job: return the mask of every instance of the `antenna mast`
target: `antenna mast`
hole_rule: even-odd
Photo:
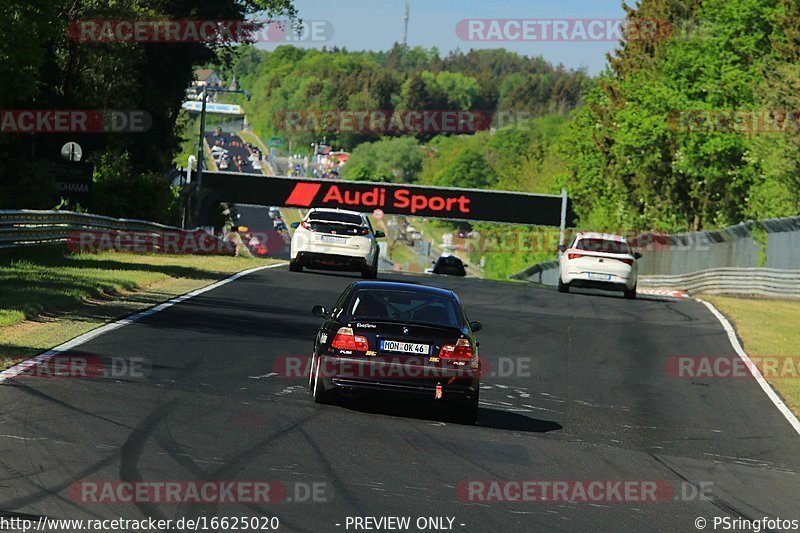
[[[409,16],[409,5],[408,0],[404,0],[403,19],[403,38],[402,42],[404,48],[407,48],[408,26]]]

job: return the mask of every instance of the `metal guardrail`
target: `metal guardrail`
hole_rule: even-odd
[[[724,267],[704,270],[686,274],[638,276],[638,287],[650,289],[671,289],[690,293],[725,294],[742,294],[778,297],[800,297],[800,270],[786,270],[756,267]],[[549,261],[533,265],[521,272],[508,276],[513,279],[524,280],[549,286],[557,286],[558,274],[558,261]]]
[[[741,268],[730,267],[704,270],[688,274],[649,276],[639,276],[638,287],[666,289],[678,289],[692,293],[727,294],[750,294],[767,296],[800,297],[800,270],[784,270],[765,268]]]
[[[557,284],[558,270],[559,263],[555,260],[535,264],[518,273],[513,274],[508,277],[511,279],[524,280],[536,283],[555,286]]]
[[[194,233],[204,231],[200,229],[188,230],[147,221],[131,219],[119,219],[110,217],[65,211],[25,210],[0,210],[0,248],[9,248],[53,244],[66,243],[70,232],[79,231],[102,231],[106,230],[146,232],[155,234],[159,232],[172,231]]]
[[[677,234],[642,233],[627,239],[632,248],[644,251],[644,256],[639,262],[638,286],[644,288],[681,290],[687,292],[695,292],[762,295],[767,296],[800,296],[800,216],[745,222],[717,230]],[[548,261],[533,265],[508,277],[548,285],[556,285],[558,280],[558,261]]]

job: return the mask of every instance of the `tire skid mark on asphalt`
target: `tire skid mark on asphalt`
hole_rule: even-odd
[[[16,509],[37,503],[46,498],[55,498],[77,509],[90,514],[97,518],[102,517],[98,514],[93,512],[85,506],[63,497],[59,493],[67,488],[73,483],[72,479],[84,479],[88,476],[97,471],[113,464],[117,459],[117,454],[111,454],[80,471],[74,478],[69,478],[65,481],[51,487],[46,488],[32,481],[30,473],[23,474],[18,471],[19,476],[39,490],[39,491],[27,496],[21,497],[3,502],[4,507]],[[3,463],[5,467],[10,469],[10,465]],[[37,472],[39,475],[43,472]]]
[[[35,365],[45,363],[50,359],[109,332],[133,323],[204,293],[222,286],[248,274],[266,269],[285,266],[285,262],[249,269],[232,275],[209,285],[161,303],[132,315],[104,325],[85,333],[32,358],[21,362],[5,370],[0,373],[0,384],[25,372]],[[53,487],[45,488],[33,483],[26,474],[25,479],[39,490],[30,495],[5,502],[10,508],[18,508],[38,502],[45,498],[55,498],[98,518],[102,516],[77,503],[65,498],[58,493],[72,485],[71,479],[84,479],[94,472],[111,465],[117,460],[117,454],[111,454],[81,471],[74,477]],[[12,386],[31,395],[73,411],[134,431],[137,429],[111,419],[76,407],[27,385],[21,385],[15,382]],[[121,475],[125,459],[124,445],[119,451],[121,460],[120,469]]]
[[[340,490],[345,500],[357,511],[357,515],[364,515],[368,514],[358,496],[352,491],[348,489],[344,479],[340,477],[325,454],[324,451],[311,436],[302,427],[299,431],[306,440],[313,451],[319,459],[323,469],[330,476],[338,495]],[[318,411],[320,414],[324,411]]]
[[[143,481],[139,466],[140,458],[146,444],[159,424],[169,416],[182,402],[177,398],[171,398],[165,402],[159,403],[139,424],[129,435],[121,448],[119,472],[120,480],[126,482],[134,482]],[[156,504],[135,500],[134,505],[146,516],[166,520],[166,516]]]
[[[293,430],[318,417],[320,413],[313,413],[283,429],[254,446],[249,451],[247,450],[224,467],[213,472],[215,479],[222,479],[222,476],[229,477],[228,471],[230,466],[248,460],[254,454],[256,450],[278,439],[288,435]],[[310,532],[314,531],[300,526],[295,522],[287,519],[282,515],[270,508],[271,515],[279,518],[281,523],[281,527],[291,531],[306,532]],[[264,515],[264,509],[255,504],[246,504],[245,507],[255,511],[260,515]],[[233,472],[238,472],[239,467]],[[216,508],[215,504],[212,508]]]
[[[238,453],[217,469],[207,472],[195,463],[195,468],[202,473],[199,479],[210,479],[214,480],[231,479],[242,469],[253,456],[260,452],[263,447],[289,434],[293,430],[300,427],[307,422],[319,416],[320,412],[315,412],[285,427]],[[188,518],[198,518],[201,512],[207,512],[207,516],[213,516],[218,506],[216,503],[210,503],[200,509],[195,504],[184,508],[188,510],[184,516]],[[271,509],[271,514],[279,518],[282,525],[291,530],[300,530],[298,526]],[[245,506],[263,515],[264,510],[256,505],[250,504]]]
[[[718,494],[714,494],[714,497],[709,500],[710,504],[731,516],[736,517],[745,518],[755,522],[764,516],[769,516],[770,513],[762,510],[758,510],[756,515],[752,516],[742,510],[722,499]],[[693,486],[698,490],[702,492],[702,488],[682,473],[675,467],[667,463],[667,459],[652,453],[648,454],[657,462],[684,482]]]
[[[90,411],[80,408],[74,406],[43,392],[35,387],[15,383],[8,386],[13,387],[39,399],[52,403],[58,406],[95,419],[100,420],[125,429],[131,430],[133,427],[128,425]],[[25,422],[29,422],[26,418]]]
[[[439,452],[442,450],[452,450],[452,447],[444,446],[441,442],[425,432],[411,420],[409,420],[407,426],[419,433],[424,438],[432,443],[431,446],[426,446],[415,440],[405,432],[395,431],[394,434],[398,436],[408,444],[415,451],[420,452],[420,457],[427,457],[426,453],[433,449]],[[466,456],[458,453],[453,452],[452,454],[470,464],[488,473],[495,478],[502,478],[500,474],[482,466]],[[412,493],[394,492],[392,496],[399,496],[405,499],[417,498],[428,503],[429,500],[427,496],[420,494]],[[404,486],[405,489],[420,491],[432,491],[427,487],[412,487]],[[498,508],[477,502],[470,502],[469,506],[481,506],[492,509]],[[442,486],[455,492],[456,486],[444,483]],[[377,490],[370,485],[378,482],[355,483]],[[501,503],[507,510],[513,508],[507,503]],[[441,457],[437,457],[437,463],[441,462]]]
[[[499,473],[492,470],[485,465],[479,463],[468,454],[459,452],[459,449],[455,447],[447,445],[433,435],[424,431],[415,424],[410,424],[411,428],[415,430],[425,438],[429,440],[435,445],[435,449],[448,451],[452,455],[473,466],[477,467],[477,469],[499,479],[503,477]],[[442,460],[439,456],[436,460]]]

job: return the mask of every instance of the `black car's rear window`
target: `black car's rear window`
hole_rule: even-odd
[[[410,323],[438,325],[461,328],[461,315],[457,303],[450,297],[400,290],[380,289],[358,290],[351,300],[348,311],[352,318],[380,320],[389,320]]]
[[[608,253],[630,254],[630,249],[627,243],[619,241],[596,238],[584,238],[577,241],[575,248],[581,250]]]

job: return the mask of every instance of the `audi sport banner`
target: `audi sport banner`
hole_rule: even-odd
[[[203,172],[203,187],[215,190],[219,196],[219,201],[304,208],[317,207],[338,208],[369,212],[379,209],[385,213],[429,217],[550,226],[559,226],[562,200],[560,196],[484,190],[433,187],[413,185],[301,178],[271,177],[222,172]],[[568,205],[567,226],[573,226],[574,214]]]

